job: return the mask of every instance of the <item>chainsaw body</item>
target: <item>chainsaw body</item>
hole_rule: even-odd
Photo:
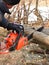
[[[8,35],[5,40],[6,48],[8,49],[16,43],[16,40],[19,35],[20,34],[12,32],[9,34]],[[17,44],[15,49],[18,50],[19,50],[24,46],[28,44],[28,40],[27,37],[25,37],[21,35],[20,36],[20,37]]]

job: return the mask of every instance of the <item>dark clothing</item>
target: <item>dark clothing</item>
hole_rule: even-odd
[[[3,2],[0,2],[0,10],[2,13],[3,14],[7,13],[10,14],[11,14],[8,9]]]
[[[1,3],[3,1],[1,0],[0,0]]]
[[[5,19],[4,14],[6,13],[10,14],[9,10],[8,9],[3,2],[0,2],[0,26],[6,28],[8,24],[8,21]]]
[[[5,19],[4,14],[6,13],[10,14],[9,10],[7,8],[3,2],[0,2],[0,26],[5,27],[5,29],[8,23],[9,22]]]
[[[7,19],[5,19],[4,14],[6,13],[10,14],[9,10],[8,9],[4,3],[2,2],[0,2],[0,26],[8,29],[9,30],[17,30],[15,31],[19,33],[22,29],[24,32],[24,29],[22,25],[15,24],[13,23],[9,23]]]

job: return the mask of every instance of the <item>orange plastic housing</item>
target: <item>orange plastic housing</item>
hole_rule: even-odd
[[[16,50],[19,50],[24,46],[28,44],[28,40],[27,37],[21,37],[19,40],[18,44],[16,48]]]
[[[11,32],[7,37],[5,40],[6,46],[7,48],[11,48],[9,47],[12,46],[16,39],[18,35],[19,34]]]
[[[8,49],[14,44],[17,37],[18,37],[18,33],[15,33],[11,32],[5,40],[6,46]],[[19,50],[24,46],[28,44],[28,40],[27,37],[25,37],[21,36],[16,47],[16,50]]]

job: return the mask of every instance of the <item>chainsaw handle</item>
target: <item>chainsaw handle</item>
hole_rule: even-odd
[[[20,35],[22,35],[22,31],[21,30],[18,36],[15,41],[15,42],[9,49],[9,51],[14,51],[15,50],[17,45],[18,45],[18,42],[20,38]]]

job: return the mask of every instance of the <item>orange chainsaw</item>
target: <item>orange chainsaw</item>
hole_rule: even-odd
[[[29,35],[25,36],[24,35],[22,31],[18,34],[16,31],[16,34],[13,30],[12,33],[11,31],[5,39],[3,43],[2,41],[0,44],[0,54],[5,54],[11,51],[15,50],[19,50],[24,46],[28,44],[28,39],[29,41],[32,37],[33,33]],[[41,28],[36,31],[41,31],[39,30],[43,28]]]

